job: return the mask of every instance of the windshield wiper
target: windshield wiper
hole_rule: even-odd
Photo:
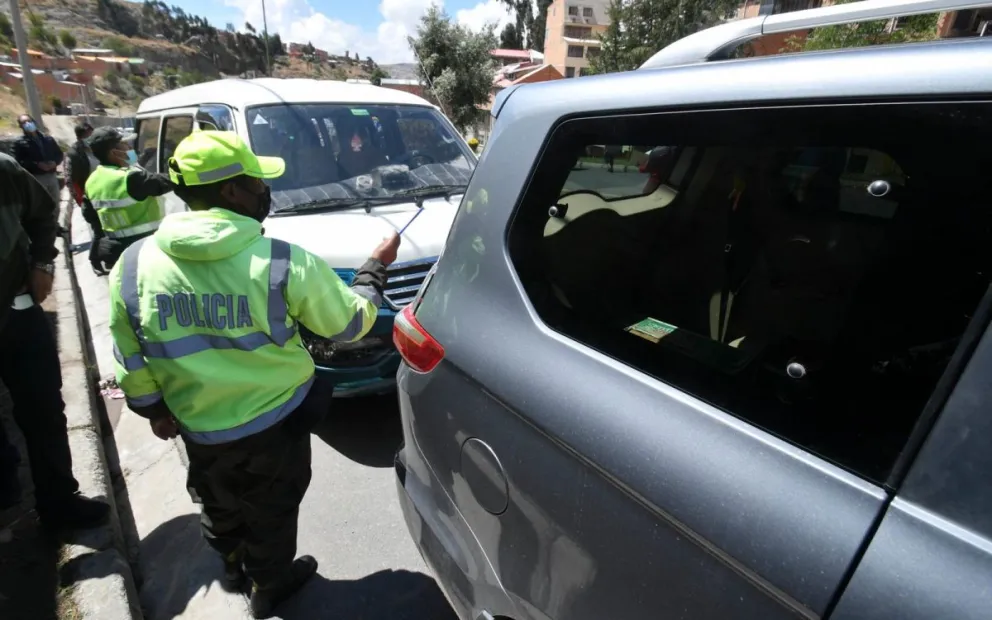
[[[449,201],[451,196],[464,191],[468,185],[464,184],[447,184],[445,185],[435,185],[405,189],[393,193],[386,197],[382,197],[384,201],[394,202],[398,198],[413,198],[418,208],[422,208],[425,198],[442,197]]]
[[[284,214],[295,213],[303,211],[312,211],[324,209],[341,209],[362,207],[368,209],[370,203],[365,199],[348,197],[350,198],[325,198],[302,203],[295,204],[276,210],[272,211],[272,215],[276,216]]]

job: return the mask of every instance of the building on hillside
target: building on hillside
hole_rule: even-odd
[[[425,96],[424,88],[419,79],[383,78],[380,83],[380,87],[388,88],[405,92],[421,97]]]
[[[54,73],[47,73],[41,70],[32,69],[33,79],[37,91],[42,101],[47,101],[54,97],[60,99],[64,107],[74,103],[81,104],[85,107],[95,100],[95,93],[90,82],[77,80],[75,76],[63,71],[58,71]],[[23,89],[23,77],[19,63],[0,62],[0,83],[14,89]]]
[[[503,67],[524,63],[530,63],[539,62],[544,60],[544,54],[538,51],[534,50],[502,49],[493,49],[490,53],[493,58]]]
[[[493,86],[488,102],[480,107],[480,120],[475,127],[470,129],[469,135],[475,137],[484,143],[487,139],[491,129],[493,121],[491,114],[493,104],[498,93],[510,86],[562,79],[564,75],[553,65],[544,61],[543,56],[535,52],[536,56],[527,56],[535,60],[530,60],[502,66],[496,72],[493,78]]]
[[[304,48],[306,48],[308,44],[293,43],[289,43],[288,49],[290,57],[298,58],[302,58],[304,54]],[[324,63],[329,62],[329,55],[327,51],[318,48],[314,48],[314,58],[318,61]]]
[[[566,78],[579,77],[589,65],[591,59],[599,53],[601,47],[600,36],[606,31],[609,21],[607,10],[611,0],[553,0],[547,11],[544,53],[544,61],[553,66]]]
[[[421,97],[425,97],[425,90],[419,79],[415,79],[382,78],[379,85],[380,87],[403,91]],[[349,78],[344,81],[350,84],[358,84],[371,85],[372,81],[365,78]]]
[[[102,48],[75,48],[71,50],[71,55],[79,55],[95,57],[110,56],[115,56],[116,54],[113,50]]]
[[[28,49],[27,52],[29,66],[33,69],[37,69],[47,71],[57,69],[66,69],[71,62],[71,59],[51,56],[38,50]],[[19,61],[19,53],[15,46],[11,51],[11,56],[15,61]]]
[[[132,73],[132,68],[137,67],[138,73],[143,71],[143,63],[132,63],[132,60],[141,60],[139,59],[131,59],[126,57],[106,56],[96,57],[80,55],[74,57],[74,65],[84,71],[94,75],[103,75],[110,71],[114,71],[121,74],[127,75]]]

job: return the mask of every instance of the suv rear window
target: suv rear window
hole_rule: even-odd
[[[539,315],[552,328],[787,440],[873,480],[884,481],[933,392],[989,284],[992,217],[988,153],[989,105],[979,104],[833,106],[636,115],[566,121],[555,130],[510,228],[510,256]]]

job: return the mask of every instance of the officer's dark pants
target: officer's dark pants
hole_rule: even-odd
[[[242,554],[246,573],[260,589],[270,587],[290,577],[290,568],[296,553],[297,525],[299,506],[311,480],[311,452],[309,432],[297,432],[288,420],[265,431],[227,444],[203,445],[185,441],[189,458],[188,488],[193,501],[202,504],[201,525],[203,535],[209,544],[224,557]]]
[[[10,310],[6,323],[0,331],[0,380],[8,389],[13,405],[13,416],[25,439],[35,489],[36,509],[42,519],[55,514],[79,487],[73,475],[64,405],[61,395],[62,382],[59,359],[53,332],[41,307],[34,306],[23,310]],[[16,470],[18,460],[16,452],[0,425],[0,504],[13,505],[19,498]]]

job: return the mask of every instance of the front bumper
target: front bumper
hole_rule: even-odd
[[[333,396],[343,398],[391,393],[396,389],[396,375],[401,359],[399,354],[395,349],[391,349],[378,355],[367,364],[340,366],[334,366],[329,363],[315,360],[316,379],[325,384],[334,386]],[[380,315],[367,336],[389,336],[392,332],[394,313],[387,311],[380,311]]]
[[[339,368],[316,365],[316,380],[334,385],[333,397],[348,397],[363,396],[389,393],[395,390],[396,382],[396,373],[401,359],[398,353],[393,351],[372,365],[360,367],[347,367]]]

